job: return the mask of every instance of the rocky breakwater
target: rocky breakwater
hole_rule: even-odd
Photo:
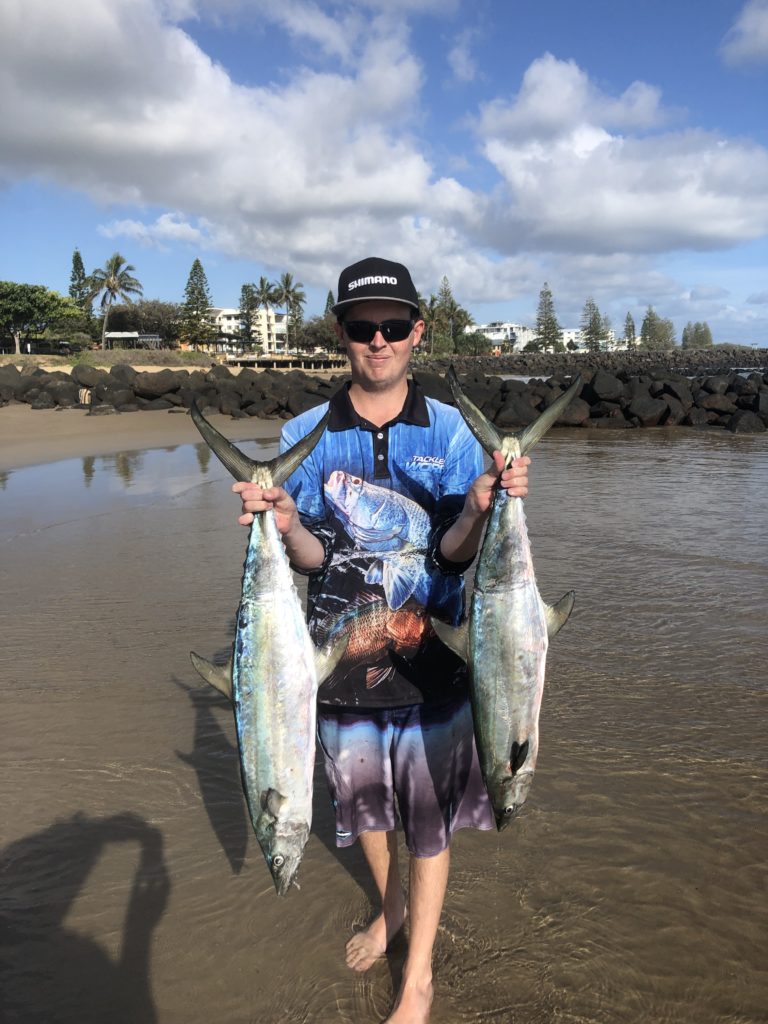
[[[145,410],[187,411],[195,399],[203,412],[219,412],[237,418],[253,417],[287,419],[327,400],[340,384],[342,377],[313,377],[302,371],[281,372],[272,370],[256,371],[247,368],[235,374],[226,366],[215,366],[208,370],[168,369],[140,372],[126,364],[117,365],[107,371],[81,362],[73,367],[71,373],[38,369],[19,369],[12,365],[0,366],[0,405],[13,401],[26,403],[34,409],[85,408],[94,416]]]
[[[636,374],[621,370],[614,373],[592,367],[581,367],[582,384],[580,395],[572,401],[555,425],[603,429],[628,429],[638,427],[674,427],[722,428],[738,433],[762,433],[768,426],[768,376],[755,371],[747,375],[734,372],[693,378],[674,373]],[[530,423],[564,391],[573,377],[568,374],[555,374],[547,379],[533,378],[526,382],[487,376],[479,369],[459,375],[464,391],[498,427],[505,428],[521,427]],[[430,395],[450,403],[450,393],[441,375],[417,371],[415,375]]]
[[[298,370],[287,372],[245,369],[236,375],[223,365],[206,370],[164,370],[143,373],[123,364],[108,371],[77,363],[70,374],[60,371],[22,370],[9,366],[0,367],[0,403],[25,402],[35,409],[85,407],[94,415],[155,410],[185,412],[195,399],[204,412],[219,412],[237,418],[253,417],[287,419],[327,400],[346,378],[342,374],[319,378]],[[561,426],[619,429],[682,426],[721,429],[742,433],[760,433],[768,428],[768,376],[760,372],[740,373],[733,371],[690,378],[682,374],[657,368],[646,373],[581,366],[582,389],[558,422]],[[489,374],[481,362],[459,375],[466,394],[502,429],[526,426],[559,396],[572,378],[572,372],[558,372],[545,379],[537,377],[526,382]],[[452,398],[442,375],[416,368],[414,374],[429,395],[450,403]]]

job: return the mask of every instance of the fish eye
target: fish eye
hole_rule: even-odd
[[[357,477],[352,477],[351,479],[351,483],[356,486],[360,485],[362,482],[361,478]]]
[[[515,805],[510,805],[512,806],[509,806],[504,809],[504,813],[506,816],[510,816],[514,813],[515,809]]]
[[[278,854],[273,857],[272,862],[273,867],[278,869],[284,865],[285,859],[282,855]]]

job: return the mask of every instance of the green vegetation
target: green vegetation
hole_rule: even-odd
[[[215,340],[217,332],[211,318],[212,303],[206,275],[200,259],[196,258],[193,262],[184,292],[184,299],[180,312],[180,338],[194,346],[209,344]]]
[[[130,303],[134,295],[142,295],[143,291],[142,286],[138,280],[131,275],[135,268],[127,263],[120,253],[115,252],[107,261],[104,267],[95,269],[87,279],[89,291],[88,301],[91,302],[101,296],[100,304],[103,315],[101,338],[102,351],[106,349],[106,337],[110,308],[117,299]]]
[[[652,306],[648,306],[641,328],[640,349],[659,351],[668,351],[674,348],[676,343],[674,325],[670,319],[661,318],[655,311]]]
[[[0,282],[0,332],[13,338],[16,354],[21,354],[21,341],[29,339],[32,335],[38,336],[51,326],[72,322],[81,323],[83,314],[71,298],[65,298],[41,285],[23,284],[12,282]]]
[[[534,341],[526,345],[525,351],[540,351],[565,352],[565,347],[562,340],[562,330],[556,315],[552,293],[546,281],[540,291],[536,322],[536,336]]]
[[[698,349],[709,348],[713,347],[713,341],[711,331],[707,322],[697,322],[693,324],[689,321],[683,330],[681,342],[682,348]]]

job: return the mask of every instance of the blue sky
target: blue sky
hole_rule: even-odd
[[[768,345],[768,0],[700,2],[529,0],[348,0],[71,0],[66,6],[39,0],[6,0],[0,8],[0,279],[33,282],[67,292],[73,248],[79,247],[88,271],[119,250],[135,267],[146,296],[179,302],[194,257],[203,261],[215,305],[237,306],[241,284],[289,271],[306,286],[308,314],[321,311],[342,266],[372,253],[405,261],[423,295],[437,290],[443,274],[478,323],[497,318],[532,323],[541,285],[549,282],[562,326],[577,326],[585,300],[592,296],[620,332],[627,312],[639,323],[649,303],[681,329],[687,321],[708,321],[716,340]]]

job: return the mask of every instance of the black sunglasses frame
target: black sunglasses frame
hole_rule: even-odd
[[[383,338],[388,342],[403,341],[412,333],[416,320],[390,319],[377,323],[365,320],[342,321],[342,328],[350,341],[363,344],[371,344],[377,332],[381,332]],[[393,333],[401,336],[392,336]],[[400,334],[401,330],[405,332]]]

